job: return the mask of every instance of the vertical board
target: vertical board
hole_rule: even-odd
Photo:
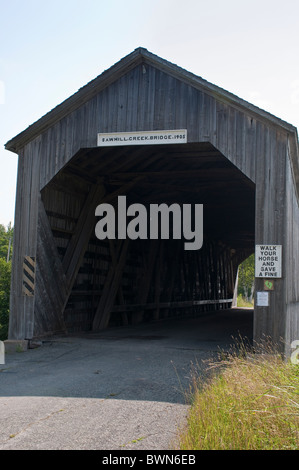
[[[34,311],[35,295],[24,295],[23,284],[23,275],[24,271],[23,263],[26,256],[34,260],[36,256],[37,230],[39,191],[40,159],[41,139],[39,137],[25,147],[20,154],[19,160],[15,216],[14,233],[14,244],[11,285],[10,312],[11,319],[9,327],[9,337],[12,339],[29,339],[33,337],[34,321]]]

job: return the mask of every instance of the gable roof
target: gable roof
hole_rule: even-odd
[[[156,67],[180,80],[213,96],[219,100],[247,111],[250,114],[279,126],[297,135],[297,131],[294,126],[257,107],[229,92],[193,74],[170,62],[155,55],[144,48],[139,47],[93,80],[81,88],[74,94],[46,114],[23,131],[6,143],[5,148],[13,152],[18,153],[19,149],[32,140],[45,130],[67,115],[81,106],[123,75],[137,66],[142,63],[148,64]]]

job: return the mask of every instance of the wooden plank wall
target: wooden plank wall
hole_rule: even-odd
[[[19,158],[16,199],[14,231],[14,243],[12,273],[11,285],[10,310],[9,339],[23,339],[32,338],[34,326],[34,308],[35,296],[30,296],[24,295],[22,287],[23,261],[25,256],[36,258],[38,212],[39,190],[40,160],[41,139],[39,137],[26,146],[20,154]]]
[[[288,228],[285,238],[285,247],[283,253],[283,265],[285,280],[285,301],[284,310],[286,317],[286,332],[285,336],[286,354],[288,358],[291,352],[290,347],[292,342],[299,339],[299,280],[298,276],[299,268],[299,217],[298,204],[295,189],[292,183],[292,175],[290,159],[286,159],[286,163],[287,183],[288,191],[286,191],[286,201],[285,224]]]
[[[277,131],[275,128],[263,128],[259,134],[260,138],[259,143],[262,158],[257,158],[256,167],[256,233],[255,238],[256,244],[277,244],[281,245],[285,248],[285,237],[287,226],[285,218],[286,204],[286,175],[287,141],[286,135]],[[285,337],[286,318],[285,309],[285,299],[286,280],[285,275],[280,279],[275,279],[275,290],[269,293],[270,297],[270,307],[255,307],[255,317],[254,326],[255,338],[257,342],[265,340],[264,335],[271,337],[274,343],[281,347],[280,339]],[[264,291],[263,279],[256,279],[256,291]]]
[[[188,128],[188,142],[198,142],[209,141],[214,145],[242,171],[247,176],[255,182],[255,153],[257,137],[257,123],[256,119],[228,104],[222,103],[215,98],[182,82],[160,70],[146,64],[138,66],[105,89],[83,106],[60,121],[42,134],[43,162],[40,179],[40,190],[44,187],[53,177],[81,148],[96,147],[97,132],[118,132],[135,130],[172,129]]]

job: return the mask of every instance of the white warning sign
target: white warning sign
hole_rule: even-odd
[[[269,306],[269,292],[264,292],[265,291],[261,292],[257,292],[257,306]]]
[[[261,278],[281,278],[282,253],[282,245],[256,245],[255,250],[255,277]]]

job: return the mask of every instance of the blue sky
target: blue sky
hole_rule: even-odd
[[[7,225],[10,221],[14,224],[14,211],[17,168],[17,155],[4,149],[5,143],[123,57],[140,46],[186,69],[291,123],[299,128],[299,60],[298,56],[299,34],[299,0],[253,0],[249,2],[241,0],[184,0],[137,0],[108,0],[53,0],[49,2],[42,0],[0,0],[0,223]]]

